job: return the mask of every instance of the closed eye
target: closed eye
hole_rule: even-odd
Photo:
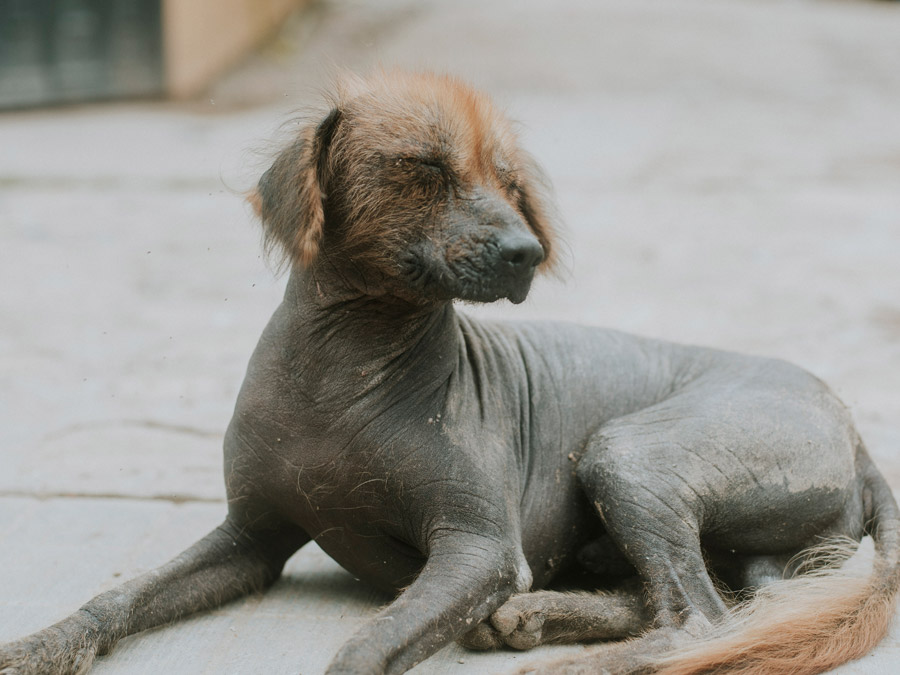
[[[391,180],[397,184],[404,193],[419,190],[418,198],[428,200],[439,197],[453,180],[449,167],[441,160],[428,157],[416,156],[401,156],[393,159],[391,163],[394,171],[390,172]]]
[[[429,158],[415,157],[405,157],[400,160],[401,165],[402,164],[436,173],[444,173],[446,169],[445,165],[438,160]]]

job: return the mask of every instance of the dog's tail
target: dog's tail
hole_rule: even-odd
[[[743,675],[811,675],[827,671],[843,663],[863,656],[878,644],[888,631],[900,587],[900,510],[886,482],[862,450],[864,486],[871,496],[872,518],[866,530],[875,540],[875,557],[871,572],[867,576],[829,566],[794,579],[782,581],[761,589],[752,600],[741,606],[710,636],[677,649],[655,660],[650,671],[667,675],[683,675],[725,672]],[[848,555],[847,546],[836,545],[816,550],[815,554],[833,554],[840,558]]]

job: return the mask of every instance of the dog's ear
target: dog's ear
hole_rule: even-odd
[[[550,190],[547,180],[534,160],[527,156],[522,158],[521,170],[517,186],[518,197],[517,202],[518,209],[539,241],[544,250],[544,258],[538,268],[545,271],[555,268],[557,260],[556,251],[555,212],[549,198]]]
[[[271,167],[263,174],[255,191],[247,198],[262,221],[267,252],[280,247],[284,261],[308,267],[317,256],[324,233],[325,214],[324,206],[330,145],[341,119],[341,112],[335,107],[318,125],[310,125],[301,132],[299,137],[278,156]]]

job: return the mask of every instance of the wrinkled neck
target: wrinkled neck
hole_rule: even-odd
[[[327,378],[329,382],[353,381],[372,373],[393,376],[404,374],[415,368],[435,368],[424,364],[441,361],[442,370],[451,367],[451,359],[457,353],[458,335],[456,314],[451,302],[416,305],[389,295],[376,296],[364,294],[355,284],[349,284],[332,270],[317,267],[310,270],[295,270],[288,281],[283,307],[287,313],[298,350],[296,357],[303,362],[303,372],[311,374],[315,379]]]

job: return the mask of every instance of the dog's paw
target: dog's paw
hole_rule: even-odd
[[[531,601],[531,594],[522,594],[512,598],[491,616],[490,621],[503,643],[510,647],[520,650],[526,650],[531,649],[541,644],[545,619],[545,615]]]
[[[464,648],[476,651],[486,651],[501,648],[504,644],[496,630],[487,622],[482,622],[456,641]]]
[[[96,652],[95,648],[85,640],[69,641],[62,639],[59,633],[48,629],[16,641],[0,645],[0,675],[81,675],[89,670],[93,662]]]
[[[38,673],[39,659],[36,654],[36,648],[40,646],[33,643],[33,639],[27,638],[13,642],[0,645],[0,675],[29,675],[33,673]]]
[[[529,650],[541,644],[545,617],[534,601],[534,593],[524,593],[513,597],[493,614],[487,621],[481,623],[460,639],[458,643],[469,649],[478,650],[486,650],[507,647],[519,650]]]

